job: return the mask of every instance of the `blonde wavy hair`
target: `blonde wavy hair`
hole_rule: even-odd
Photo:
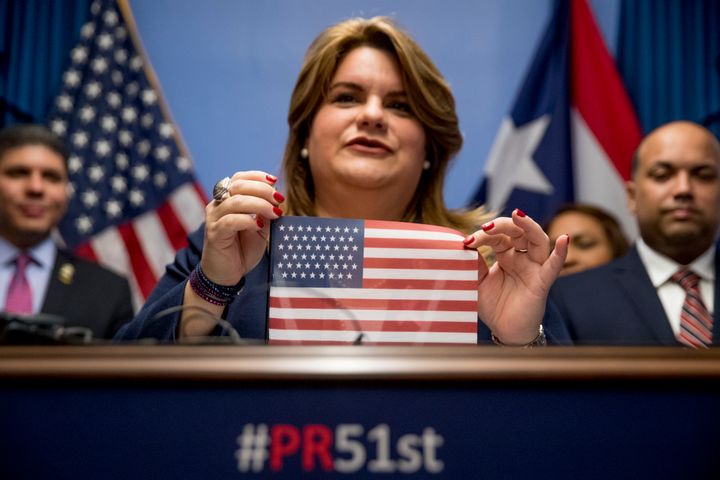
[[[314,187],[308,160],[301,158],[300,152],[306,141],[315,115],[327,96],[332,78],[338,66],[349,52],[361,46],[370,46],[387,52],[396,58],[400,67],[404,87],[413,113],[424,128],[427,141],[426,150],[430,168],[424,171],[416,191],[402,218],[406,221],[447,226],[468,233],[477,229],[488,218],[483,208],[464,210],[449,210],[443,200],[443,185],[450,160],[460,150],[463,141],[455,108],[455,101],[448,84],[427,55],[411,37],[387,17],[375,17],[370,19],[356,18],[343,21],[324,30],[309,47],[291,97],[288,115],[289,133],[283,160],[283,174],[287,188],[286,213],[293,215],[314,215]]]

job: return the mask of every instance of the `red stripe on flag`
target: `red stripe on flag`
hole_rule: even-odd
[[[179,250],[187,246],[187,233],[176,215],[172,206],[167,200],[157,208],[156,212],[157,216],[163,225],[167,237],[175,251]]]
[[[454,241],[438,240],[416,239],[406,238],[402,239],[388,238],[371,238],[365,237],[364,244],[364,248],[391,248],[414,249],[439,249],[464,250],[464,246],[461,239]]]
[[[476,333],[478,324],[469,322],[423,322],[403,321],[333,320],[308,319],[296,320],[280,319],[270,317],[269,322],[269,328],[281,330],[316,330],[339,331],[390,332],[436,332],[459,333]]]
[[[351,341],[326,341],[304,340],[285,340],[269,339],[268,342],[269,345],[292,345],[315,346],[342,346],[349,345],[355,342]],[[362,345],[370,345],[370,343],[362,342]]]
[[[442,311],[476,311],[477,303],[473,301],[453,300],[424,300],[408,299],[404,300],[390,299],[330,298],[302,298],[270,297],[270,307],[298,309],[348,309],[381,310]]]
[[[434,259],[396,259],[374,258],[365,258],[363,265],[364,268],[383,268],[406,269],[431,269],[454,270],[478,270],[478,260],[456,260]]]
[[[203,204],[207,205],[209,202],[208,198],[203,190],[201,186],[198,182],[193,182],[192,184],[199,198]]]
[[[629,181],[631,170],[631,158],[641,138],[641,130],[630,100],[612,59],[605,45],[586,0],[572,0],[571,5],[571,70],[572,102],[580,113],[623,179]]]
[[[467,280],[431,280],[409,279],[363,279],[363,288],[390,289],[410,289],[451,290],[476,290],[478,285],[477,281]]]
[[[270,339],[267,344],[274,345],[292,345],[315,346],[345,346],[354,343],[353,341],[327,341],[305,340],[284,340]],[[450,346],[457,347],[458,343],[442,342],[434,343],[420,342],[374,342],[362,340],[361,344],[364,346],[397,346],[420,345],[443,346]]]
[[[431,225],[410,223],[390,221],[374,220],[365,220],[365,229],[381,229],[398,230],[421,231],[429,231],[449,233],[463,239],[459,232],[450,228],[435,225]]]
[[[136,233],[134,230],[132,222],[128,222],[118,227],[118,231],[123,240],[137,284],[144,298],[148,297],[155,285],[156,281],[150,265],[146,259],[142,248]]]
[[[93,248],[89,242],[77,246],[74,251],[79,257],[98,263],[98,260]]]

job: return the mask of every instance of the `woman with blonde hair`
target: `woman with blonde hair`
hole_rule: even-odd
[[[490,247],[498,261],[491,267],[480,261],[478,316],[492,332],[497,343],[512,345],[541,345],[546,339],[541,325],[548,290],[563,264],[568,238],[557,239],[555,250],[549,255],[549,241],[542,228],[518,209],[509,218],[488,219],[481,210],[450,211],[443,202],[443,184],[448,164],[463,145],[453,95],[438,69],[410,36],[385,17],[346,20],[324,30],[310,45],[292,94],[288,116],[289,132],[283,163],[285,195],[275,189],[277,177],[261,171],[238,172],[216,185],[215,198],[206,208],[206,224],[189,237],[190,246],[179,253],[137,317],[118,334],[119,340],[150,336],[166,340],[219,333],[215,319],[189,321],[193,311],[200,308],[226,320],[246,338],[265,339],[268,267],[267,240],[271,221],[285,214],[337,218],[405,221],[446,226],[466,233],[465,248]],[[181,313],[163,314],[173,307]]]

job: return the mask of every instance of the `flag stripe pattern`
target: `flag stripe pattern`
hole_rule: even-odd
[[[63,83],[49,118],[49,127],[66,142],[71,152],[69,160],[70,200],[68,212],[59,226],[60,235],[69,248],[126,276],[130,280],[135,308],[139,307],[150,292],[177,250],[185,246],[187,234],[198,227],[204,218],[205,197],[194,176],[191,163],[165,105],[154,74],[141,47],[129,7],[125,0],[96,0],[91,5],[91,19],[83,26],[79,43],[71,52],[69,65],[63,75]]]
[[[597,140],[608,160],[615,168],[622,180],[630,180],[632,155],[641,137],[640,127],[629,97],[613,59],[606,47],[587,0],[574,0],[571,6],[571,54],[572,102]]]
[[[464,248],[462,234],[444,227],[385,221],[333,219],[287,216],[273,222],[271,236],[271,277],[268,314],[269,342],[273,344],[339,344],[356,342],[360,337],[367,344],[472,344],[477,342],[477,299],[478,253]]]

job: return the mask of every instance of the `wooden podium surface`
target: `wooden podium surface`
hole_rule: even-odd
[[[472,346],[466,347],[387,347],[365,346],[292,347],[284,346],[209,346],[179,345],[173,346],[112,345],[108,346],[86,346],[0,347],[0,379],[4,382],[34,379],[83,380],[189,380],[215,382],[238,380],[396,380],[453,381],[490,380],[518,381],[523,380],[547,380],[580,382],[598,380],[624,380],[653,381],[701,379],[714,384],[720,379],[720,349],[697,351],[665,347],[551,347],[539,349],[522,349]]]
[[[533,350],[493,347],[426,347],[173,346],[0,347],[0,478],[299,478],[432,478],[534,479],[679,478],[716,478],[720,468],[720,350],[692,351],[674,348],[551,347]]]

